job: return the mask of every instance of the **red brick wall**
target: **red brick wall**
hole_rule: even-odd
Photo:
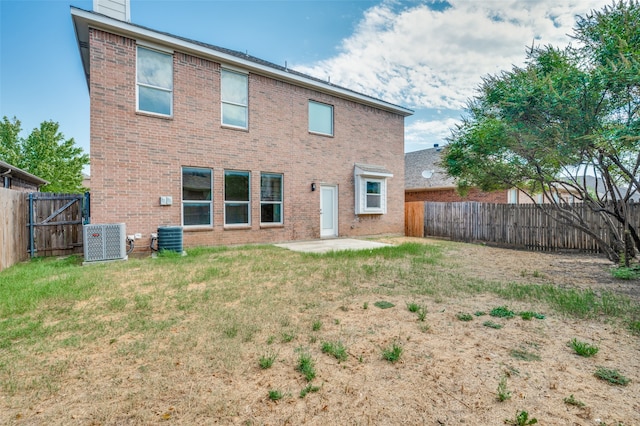
[[[460,196],[455,189],[447,189],[423,191],[407,191],[405,194],[405,202],[416,201],[452,202],[474,201],[488,203],[507,203],[507,192],[505,191],[483,192],[478,189],[472,188],[465,197]]]
[[[387,233],[403,233],[404,183],[404,118],[398,115],[255,74],[249,74],[249,131],[223,128],[220,123],[220,64],[176,51],[174,55],[174,117],[165,119],[136,112],[136,45],[134,40],[92,29],[90,37],[91,57],[90,97],[91,101],[91,171],[92,223],[126,222],[127,234],[141,233],[143,238],[135,243],[139,248],[148,246],[150,235],[160,225],[181,225],[181,166],[209,168],[213,169],[213,228],[184,231],[184,246],[266,242],[320,238],[320,183],[337,184],[339,196],[339,236],[356,236]],[[394,174],[388,181],[387,215],[355,215],[353,167],[356,162],[384,166]],[[223,175],[225,169],[251,171],[251,225],[249,229],[225,229],[223,223]],[[284,173],[284,224],[280,227],[260,227],[260,172]],[[310,99],[334,105],[334,138],[308,134],[307,106]],[[159,196],[173,196],[173,206],[159,206]],[[314,181],[319,189],[312,193],[309,186]]]

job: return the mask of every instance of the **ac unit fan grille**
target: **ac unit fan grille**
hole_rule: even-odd
[[[86,225],[83,227],[84,241],[84,254],[86,262],[122,259],[126,258],[125,223],[120,224],[96,224]]]

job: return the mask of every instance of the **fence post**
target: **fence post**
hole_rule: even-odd
[[[84,195],[82,206],[82,211],[81,215],[82,217],[83,225],[89,224],[91,223],[90,216],[90,192],[86,191]]]
[[[33,258],[35,250],[34,245],[34,235],[33,212],[33,193],[29,193],[29,247],[30,257]]]

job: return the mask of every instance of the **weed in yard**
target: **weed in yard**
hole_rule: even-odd
[[[420,307],[420,305],[414,302],[410,302],[412,303],[407,303],[407,308],[409,312],[416,313],[419,311]]]
[[[598,378],[605,381],[609,382],[611,384],[625,386],[631,381],[617,370],[613,369],[608,369],[604,367],[598,367],[594,375]]]
[[[500,380],[500,381],[497,388],[497,397],[498,401],[503,402],[511,398],[511,393],[512,392],[507,389],[507,377],[505,374]]]
[[[430,325],[426,324],[425,324],[421,326],[420,325],[420,330],[424,333],[428,332],[430,329]]]
[[[483,326],[495,329],[500,329],[504,326],[503,325],[496,323],[490,320],[483,322]]]
[[[564,403],[578,407],[584,407],[585,405],[584,403],[580,401],[575,399],[573,394],[570,395],[570,396],[563,399]]]
[[[320,330],[322,326],[322,322],[319,320],[317,320],[313,322],[312,326],[312,330],[314,331],[318,331]]]
[[[509,425],[516,426],[527,426],[537,424],[537,418],[529,418],[528,412],[524,410],[517,413],[516,414],[515,420],[505,419],[504,423]]]
[[[393,343],[391,347],[384,349],[383,350],[382,357],[386,360],[392,363],[393,363],[397,362],[400,358],[403,351],[403,349],[399,344],[395,343]]]
[[[611,275],[615,278],[625,280],[640,279],[640,266],[628,267],[620,266],[615,268],[611,269]]]
[[[363,309],[366,310],[368,309],[368,302],[364,302],[363,305]]]
[[[303,374],[303,375],[307,381],[311,381],[316,377],[316,373],[313,360],[310,354],[304,352],[299,355],[297,367],[296,370]]]
[[[277,354],[272,352],[266,353],[268,354],[262,355],[259,359],[259,365],[261,369],[266,369],[270,368],[273,364],[277,357]]]
[[[482,311],[476,311],[475,313],[474,311],[474,315],[480,317],[478,316],[482,316],[486,315],[486,312]]]
[[[505,318],[513,318],[515,315],[514,311],[513,311],[509,309],[505,306],[501,306],[495,308],[490,311],[490,315],[494,317]]]
[[[386,309],[391,308],[395,306],[393,303],[386,301],[378,301],[374,303],[374,307],[375,306],[381,309]]]
[[[333,356],[339,361],[345,361],[348,357],[346,349],[342,342],[338,341],[339,342],[323,342],[321,346],[322,352]]]
[[[340,325],[340,319],[334,319],[334,324],[336,325]]]
[[[471,321],[473,320],[473,316],[471,314],[465,313],[458,313],[456,316],[458,320],[468,322],[466,321]]]
[[[519,313],[519,316],[524,320],[531,320],[532,318],[541,319],[545,319],[545,315],[532,311],[523,311]]]
[[[640,335],[640,321],[630,321],[629,324],[629,329],[633,334]]]
[[[525,350],[517,349],[513,349],[510,351],[510,355],[515,358],[524,361],[538,361],[541,359],[540,356],[534,353]]]
[[[276,401],[281,399],[285,396],[284,395],[281,391],[277,390],[269,390],[268,392],[268,396],[271,401]]]
[[[601,314],[617,317],[624,317],[628,315],[634,315],[638,308],[626,296],[619,296],[607,291],[597,293],[590,289],[586,290],[568,289],[560,288],[554,285],[533,285],[509,283],[501,286],[489,286],[489,290],[502,297],[530,302],[535,300],[547,303],[558,312],[568,314],[577,318],[591,318]]]
[[[304,398],[309,393],[317,392],[321,389],[320,388],[319,386],[314,386],[310,384],[308,385],[300,391],[300,398]]]
[[[294,333],[286,332],[282,332],[281,335],[281,341],[282,343],[286,343],[290,342],[295,339],[296,335]]]
[[[586,342],[579,341],[574,338],[568,344],[575,352],[578,355],[585,357],[590,357],[596,355],[600,349],[596,345],[592,345]]]
[[[425,321],[427,312],[427,308],[426,307],[422,307],[418,310],[417,315],[418,313],[418,320],[422,322]]]
[[[275,341],[275,336],[272,335],[267,338],[266,343],[269,345],[273,344]]]

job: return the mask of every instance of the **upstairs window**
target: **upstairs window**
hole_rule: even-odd
[[[210,169],[182,167],[182,218],[183,226],[212,226],[212,173]]]
[[[221,72],[221,108],[222,124],[228,126],[236,127],[244,129],[248,129],[248,76],[245,74],[224,69]]]
[[[386,214],[387,210],[387,178],[394,177],[391,173],[383,167],[379,166],[362,164],[356,164],[354,170],[355,194],[355,213],[359,215],[364,214]]]
[[[173,55],[138,46],[137,51],[137,111],[145,112],[167,116],[171,116],[173,111],[172,107],[173,99]]]
[[[226,170],[224,177],[225,181],[224,186],[225,191],[224,196],[225,210],[224,214],[225,218],[225,225],[250,225],[250,176],[249,172],[243,171],[238,171]]]
[[[309,132],[314,133],[331,136],[333,136],[334,131],[333,120],[333,106],[313,101],[309,101],[308,110],[308,114]]]
[[[266,224],[283,224],[282,215],[283,187],[283,174],[263,173],[261,175],[261,223]]]

